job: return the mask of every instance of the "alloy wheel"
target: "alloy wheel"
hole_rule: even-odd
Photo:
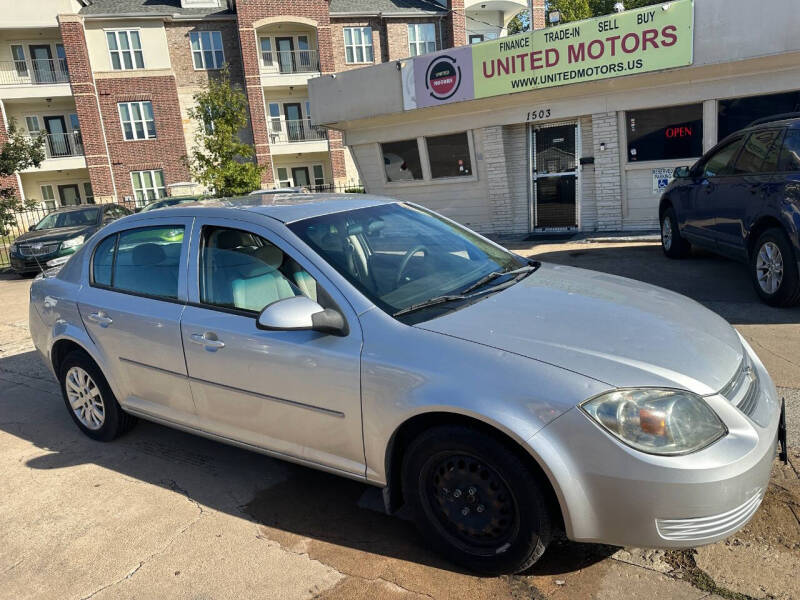
[[[763,292],[770,295],[775,294],[780,288],[783,281],[784,269],[783,257],[779,247],[773,241],[767,241],[760,247],[756,260],[756,274],[759,285]]]
[[[105,405],[99,388],[88,372],[77,365],[68,370],[65,380],[66,393],[70,406],[80,423],[91,430],[99,430],[105,422]]]
[[[662,243],[664,249],[668,251],[671,249],[673,239],[672,232],[672,228],[671,219],[668,215],[663,218],[661,231]]]

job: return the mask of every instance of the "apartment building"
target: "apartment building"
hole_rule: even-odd
[[[192,147],[196,128],[188,116],[195,94],[227,63],[234,84],[247,92],[250,122],[241,137],[255,146],[257,160],[263,167],[263,186],[338,185],[361,179],[348,150],[343,147],[340,133],[312,125],[314,109],[308,97],[308,79],[505,35],[507,24],[526,5],[525,0],[179,0],[40,0],[23,4],[0,0],[4,16],[0,29],[0,143],[12,119],[31,136],[45,131],[47,158],[41,166],[10,178],[21,196],[51,207],[81,203],[127,200],[141,204],[158,197],[201,191],[192,180],[184,159]]]

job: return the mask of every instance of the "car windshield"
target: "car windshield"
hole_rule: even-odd
[[[412,310],[435,299],[475,292],[472,287],[491,274],[499,273],[486,281],[486,287],[506,282],[509,277],[500,277],[499,272],[515,271],[529,265],[527,261],[482,239],[476,235],[419,207],[398,203],[341,212],[303,220],[288,225],[290,229],[378,306],[390,314]],[[463,306],[464,302],[442,303],[434,305],[439,313]],[[423,310],[422,319],[434,316]]]
[[[42,230],[69,227],[84,226],[94,225],[99,221],[100,208],[89,208],[87,209],[51,213],[39,222],[34,228],[36,230]]]

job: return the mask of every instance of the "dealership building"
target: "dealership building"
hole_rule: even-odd
[[[729,134],[764,116],[800,111],[800,21],[796,0],[773,0],[762,4],[749,0],[675,0],[660,5],[530,32],[314,79],[308,84],[317,123],[341,131],[368,192],[418,202],[490,236],[513,237],[548,231],[637,231],[657,229],[659,198],[675,167],[691,164]]]

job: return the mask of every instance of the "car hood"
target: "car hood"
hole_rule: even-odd
[[[637,281],[593,271],[544,264],[537,271],[520,282],[479,302],[415,326],[420,328],[507,351],[558,366],[618,387],[653,386],[679,387],[703,395],[719,391],[734,375],[742,359],[744,350],[737,332],[723,319],[694,301],[675,293]]]
[[[96,227],[83,225],[79,226],[55,228],[38,231],[31,231],[23,234],[16,238],[15,242],[22,243],[44,242],[55,241],[60,241],[72,238],[82,234],[87,235],[95,231]]]

